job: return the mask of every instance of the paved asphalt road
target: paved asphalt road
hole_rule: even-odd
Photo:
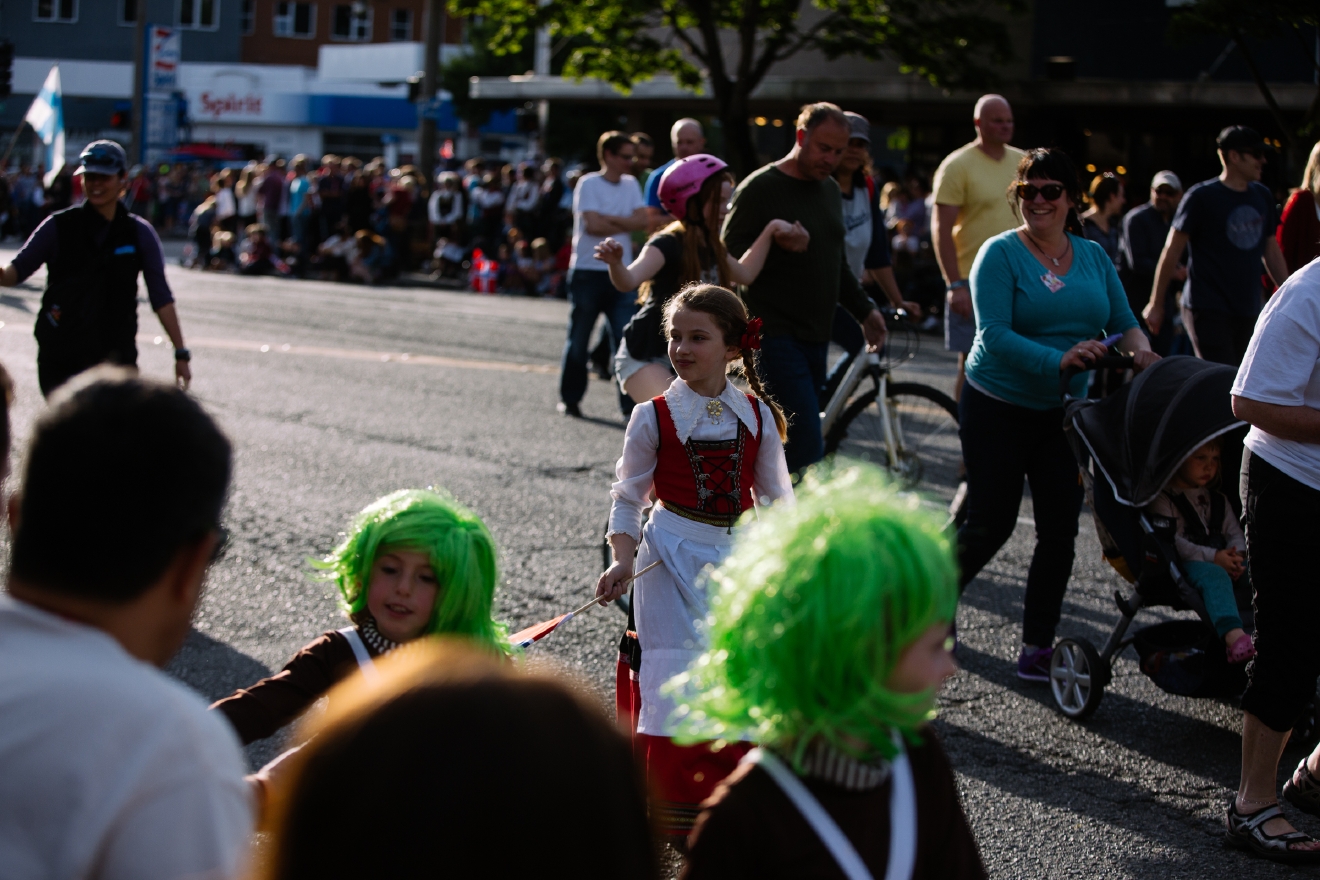
[[[581,421],[556,414],[557,363],[567,318],[565,303],[402,288],[375,288],[197,274],[170,267],[183,325],[194,354],[195,393],[235,441],[237,470],[228,515],[232,547],[215,569],[195,631],[171,672],[213,698],[275,670],[316,634],[344,624],[326,587],[309,581],[306,559],[331,547],[351,514],[376,497],[400,487],[444,486],[487,519],[502,549],[505,579],[499,614],[516,629],[562,612],[588,598],[600,565],[599,542],[624,429],[609,385],[592,380]],[[938,729],[952,758],[977,837],[992,877],[1293,877],[1287,870],[1221,848],[1219,822],[1237,775],[1239,713],[1228,703],[1168,696],[1140,674],[1130,648],[1117,662],[1114,680],[1095,718],[1078,725],[1055,713],[1046,686],[1021,683],[1014,677],[1024,576],[1032,544],[1030,501],[1024,499],[1021,522],[1009,545],[968,590],[959,617],[962,671],[946,685]],[[622,616],[606,607],[581,617],[528,654],[564,667],[607,703]],[[17,379],[15,469],[32,420],[40,410],[31,327],[43,277],[40,273],[22,287],[0,293],[0,357]],[[1089,514],[1083,514],[1076,566],[1059,634],[1082,634],[1100,645],[1117,616],[1109,595],[1119,581],[1101,560]],[[141,367],[148,376],[169,377],[172,359],[153,316],[143,305]],[[930,336],[903,375],[950,386],[951,362]],[[254,765],[275,753],[278,742],[252,746]],[[1301,827],[1320,833],[1320,824],[1302,816]],[[1292,748],[1283,763],[1294,766],[1301,750]]]

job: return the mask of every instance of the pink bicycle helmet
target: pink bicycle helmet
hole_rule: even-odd
[[[707,178],[726,169],[728,164],[711,154],[696,154],[691,156],[677,160],[665,171],[658,188],[658,195],[662,205],[669,214],[679,220],[684,219],[687,205],[690,198],[698,192]]]

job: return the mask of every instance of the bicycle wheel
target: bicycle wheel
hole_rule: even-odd
[[[957,488],[962,457],[956,404],[949,396],[932,387],[915,383],[892,383],[887,386],[887,402],[897,447],[891,463],[880,407],[876,404],[877,390],[872,388],[853,400],[832,428],[825,442],[826,453],[872,462],[887,468],[904,489],[921,489],[950,499]]]

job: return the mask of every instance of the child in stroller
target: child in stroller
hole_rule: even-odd
[[[1221,442],[1215,438],[1196,449],[1182,464],[1147,510],[1159,528],[1158,519],[1175,523],[1174,543],[1185,577],[1201,596],[1207,613],[1218,635],[1224,640],[1228,662],[1232,664],[1246,663],[1256,653],[1251,637],[1245,632],[1234,594],[1234,584],[1245,571],[1245,537],[1226,497],[1218,491]]]

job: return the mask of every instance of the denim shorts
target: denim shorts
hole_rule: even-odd
[[[672,374],[676,375],[666,354],[645,360],[639,360],[632,357],[627,348],[626,340],[621,340],[619,348],[614,357],[614,370],[621,392],[625,382],[645,365],[654,364],[663,366]]]

